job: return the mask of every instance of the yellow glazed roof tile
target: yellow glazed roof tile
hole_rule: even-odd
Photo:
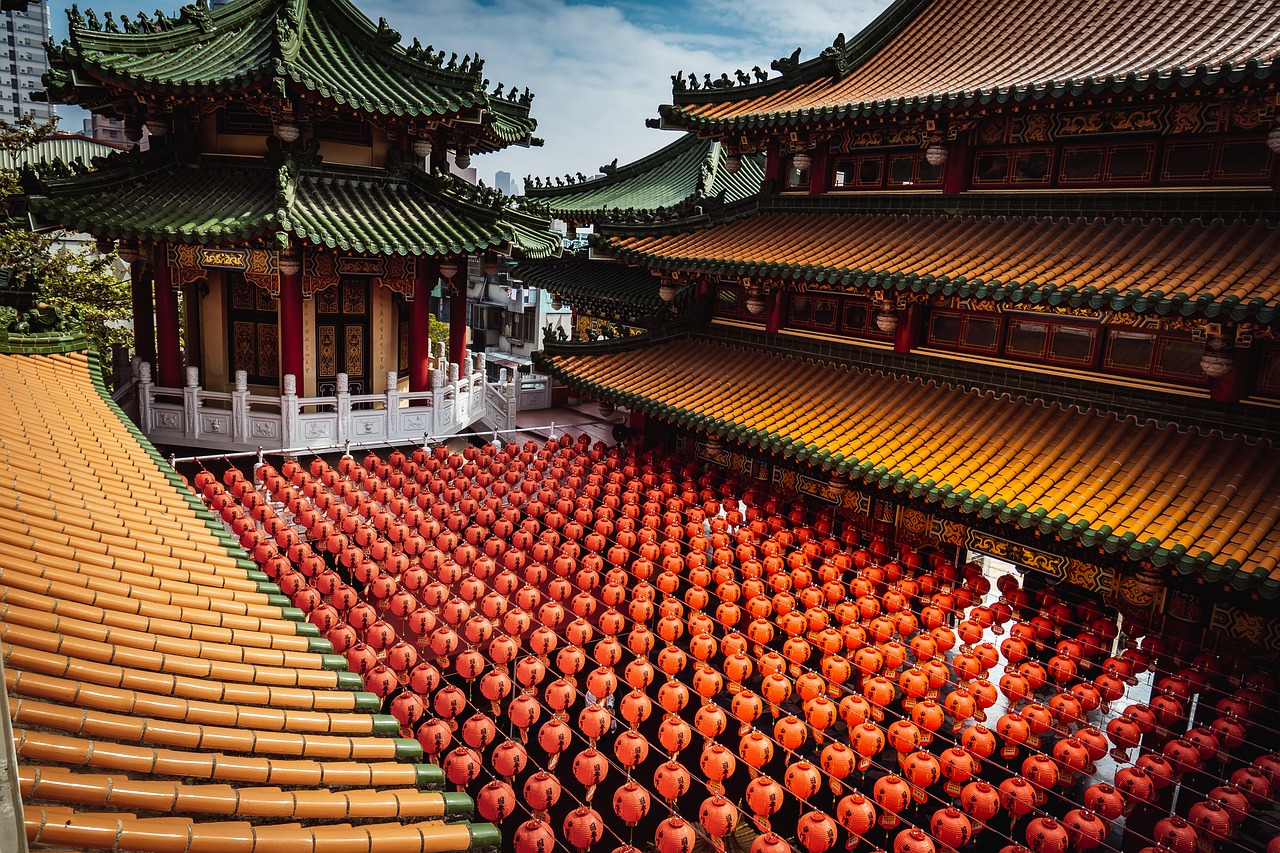
[[[1200,311],[1272,320],[1280,306],[1280,228],[1261,222],[1225,221],[1155,222],[873,214],[766,213],[696,231],[663,235],[614,235],[606,238],[608,250],[626,261],[667,268],[798,281],[835,281],[841,284],[1034,302],[1143,312]]]
[[[744,351],[704,341],[684,340],[642,350],[596,355],[559,354],[546,358],[549,369],[563,380],[670,420],[853,476],[927,500],[1116,552],[1243,585],[1280,583],[1280,457],[1271,446],[1141,424],[1093,412],[1064,411],[1060,406],[998,398],[865,371],[855,371],[753,352],[750,374],[741,372]]]
[[[84,849],[165,850],[211,849],[234,835],[255,844],[325,845],[336,851],[413,849],[455,851],[472,846],[470,826],[444,826],[445,817],[470,814],[468,798],[417,789],[442,775],[437,768],[405,762],[422,755],[418,742],[395,737],[401,726],[336,655],[274,584],[266,584],[229,550],[220,524],[177,484],[105,401],[83,352],[48,355],[0,355],[0,636],[30,842]],[[334,821],[342,817],[370,822],[357,833]]]

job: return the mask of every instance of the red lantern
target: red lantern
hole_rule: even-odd
[[[903,830],[894,838],[893,853],[935,853],[936,849],[932,839],[922,830],[913,828]]]
[[[877,780],[873,789],[873,798],[881,810],[880,825],[884,828],[888,829],[896,826],[899,821],[898,814],[910,804],[912,798],[909,784],[900,777],[893,775],[888,775]]]
[[[962,790],[959,798],[960,806],[967,814],[984,825],[1000,811],[1000,796],[996,789],[984,781],[976,781],[968,783]]]
[[[537,819],[533,819],[522,824],[516,831],[513,837],[513,846],[516,853],[554,853],[556,846],[556,840],[553,830],[545,823]]]
[[[602,837],[604,830],[604,822],[600,815],[593,809],[587,806],[581,806],[567,815],[563,825],[565,837],[573,847],[580,851],[587,850]]]
[[[1101,846],[1107,836],[1107,826],[1100,816],[1090,810],[1082,809],[1073,809],[1066,814],[1062,821],[1074,850],[1090,850]]]
[[[930,828],[933,835],[944,847],[950,850],[954,850],[968,843],[973,834],[972,825],[968,817],[958,809],[951,807],[946,807],[935,811],[930,822]]]
[[[629,781],[616,791],[612,801],[615,814],[629,826],[633,827],[648,814],[650,806],[650,796],[648,791],[634,781]]]
[[[678,816],[673,816],[661,822],[655,832],[655,844],[659,853],[691,853],[697,840],[697,835],[693,826]]]
[[[706,831],[713,839],[718,840],[733,831],[737,823],[738,817],[738,811],[731,801],[722,796],[714,795],[705,799],[699,809],[699,821]]]
[[[545,812],[555,805],[560,797],[562,789],[560,781],[552,774],[544,770],[530,776],[526,781],[523,788],[523,798],[534,812]]]
[[[799,819],[796,830],[798,839],[805,849],[811,853],[824,853],[835,844],[837,833],[836,824],[829,815],[817,811],[812,811],[805,814]]]
[[[1067,853],[1071,846],[1071,840],[1065,827],[1050,817],[1037,817],[1029,823],[1026,832],[1027,846],[1035,853]]]
[[[501,781],[492,781],[479,790],[476,800],[477,809],[484,819],[499,824],[515,810],[515,794],[510,785]]]
[[[861,837],[875,825],[876,817],[876,811],[871,801],[859,792],[854,792],[841,799],[837,805],[836,815],[841,825],[855,837]]]
[[[687,769],[675,761],[668,761],[657,768],[654,772],[654,789],[669,803],[673,803],[690,789],[691,777]]]

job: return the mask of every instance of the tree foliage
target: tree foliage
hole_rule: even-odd
[[[0,168],[0,197],[7,215],[0,222],[0,275],[5,280],[0,290],[0,304],[13,310],[0,313],[0,323],[13,332],[81,331],[93,346],[105,355],[113,344],[127,344],[132,342],[130,281],[121,278],[113,267],[116,254],[77,253],[57,244],[64,232],[34,232],[28,227],[21,202],[22,189],[17,172]],[[29,115],[13,123],[0,120],[0,149],[18,154],[55,134],[58,120],[39,124]]]

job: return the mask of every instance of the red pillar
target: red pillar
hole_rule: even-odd
[[[826,193],[828,188],[829,171],[828,167],[829,143],[821,142],[812,153],[809,192],[812,196]]]
[[[448,358],[451,363],[458,364],[460,374],[465,372],[463,365],[466,357],[467,313],[465,270],[460,269],[450,282],[450,302]]]
[[[182,387],[184,383],[179,322],[179,311],[177,295],[173,287],[167,260],[166,244],[158,243],[153,246],[151,265],[154,277],[154,293],[156,313],[157,371],[157,384],[163,387]]]
[[[967,134],[961,133],[955,140],[951,141],[948,147],[948,158],[944,166],[943,179],[943,192],[947,194],[954,194],[962,192],[968,187],[968,143]]]
[[[156,363],[155,311],[152,282],[146,262],[141,260],[134,260],[130,266],[132,293],[132,305],[135,351],[138,357],[154,367]]]
[[[894,352],[910,352],[919,342],[919,331],[923,314],[921,307],[915,303],[910,303],[905,310],[899,312],[899,322],[894,334]]]
[[[775,288],[769,292],[766,310],[766,332],[773,333],[779,332],[784,325],[785,311],[785,295],[781,288]]]
[[[280,287],[278,317],[281,377],[282,387],[284,375],[294,375],[298,394],[303,394],[304,370],[303,313],[303,302],[301,272],[290,275],[280,274]]]
[[[435,261],[420,258],[417,265],[414,298],[410,305],[409,338],[409,389],[412,392],[429,390],[430,352],[430,297],[438,276],[438,265]]]

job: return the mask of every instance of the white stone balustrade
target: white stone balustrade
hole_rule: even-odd
[[[156,387],[150,364],[135,360],[134,385],[139,427],[156,444],[233,452],[260,448],[331,448],[346,444],[421,444],[425,436],[440,437],[465,431],[482,420],[486,429],[512,429],[520,399],[520,378],[490,383],[485,380],[485,357],[481,352],[468,357],[465,371],[446,360],[443,345],[433,358],[428,391],[399,392],[396,372],[387,372],[385,393],[351,394],[347,374],[338,374],[334,396],[299,397],[295,376],[285,375],[279,397],[250,393],[245,372],[236,371],[232,390],[223,392],[200,388],[198,369],[187,368],[184,388]]]

